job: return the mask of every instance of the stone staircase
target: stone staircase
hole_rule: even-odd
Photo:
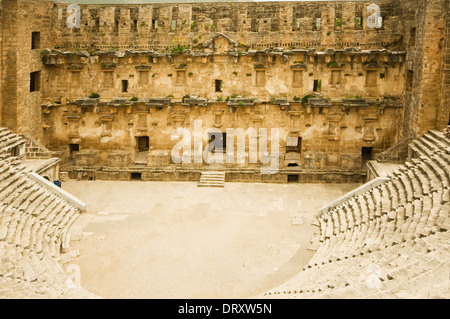
[[[204,173],[203,171],[199,182],[198,187],[224,187],[225,179],[225,172],[215,171],[205,171]]]

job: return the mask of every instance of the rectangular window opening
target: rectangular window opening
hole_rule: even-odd
[[[128,92],[128,80],[122,80],[122,92]]]
[[[314,80],[314,84],[313,89],[314,92],[320,92],[321,90],[321,80]]]
[[[40,72],[38,71],[36,72],[34,72],[30,73],[30,92],[32,92],[39,91],[40,87]]]
[[[223,82],[222,80],[215,80],[215,92],[222,92]]]
[[[32,50],[41,48],[40,47],[40,32],[32,32],[32,39],[31,48]]]
[[[138,137],[137,138],[137,151],[140,152],[145,152],[149,150],[149,136],[140,136]]]

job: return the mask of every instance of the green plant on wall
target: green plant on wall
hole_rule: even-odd
[[[335,68],[339,67],[338,63],[335,61],[329,61],[331,62],[327,63],[327,67],[330,68]]]
[[[96,98],[99,98],[101,96],[97,93],[90,93],[92,94],[88,97],[94,99]]]
[[[135,102],[139,100],[139,98],[135,97],[133,97],[129,100]]]
[[[312,94],[307,94],[309,95],[305,95],[301,100],[302,103],[305,104],[307,103],[309,98],[313,98],[315,96]]]
[[[171,49],[170,51],[173,53],[182,53],[185,49],[189,49],[189,46],[187,46],[177,45],[177,46]]]

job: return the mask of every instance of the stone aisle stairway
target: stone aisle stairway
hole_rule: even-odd
[[[205,171],[204,173],[203,171],[199,182],[198,187],[224,187],[225,179],[225,172],[213,171]]]

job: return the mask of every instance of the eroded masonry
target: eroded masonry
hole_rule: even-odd
[[[213,146],[215,153],[226,152],[227,129],[268,128],[268,149],[271,143],[270,128],[279,128],[279,169],[275,174],[261,175],[259,169],[264,163],[251,161],[253,151],[249,146],[258,136],[246,136],[245,153],[233,161],[226,161],[217,167],[227,171],[227,181],[256,181],[287,182],[289,176],[300,181],[363,181],[366,177],[365,162],[372,159],[397,160],[406,152],[407,139],[422,134],[430,129],[443,129],[449,122],[448,41],[447,1],[374,1],[382,12],[374,18],[373,2],[244,3],[208,4],[81,5],[79,27],[71,27],[77,12],[68,10],[67,4],[37,1],[2,1],[4,37],[2,43],[2,125],[14,130],[25,133],[52,151],[70,177],[105,179],[180,180],[197,179],[208,164],[194,161],[195,152]],[[199,145],[192,145],[190,162],[175,163],[170,152],[179,141],[173,138],[173,131],[180,126],[193,132],[195,120],[201,120],[204,131]],[[214,127],[214,133],[205,132]]]

